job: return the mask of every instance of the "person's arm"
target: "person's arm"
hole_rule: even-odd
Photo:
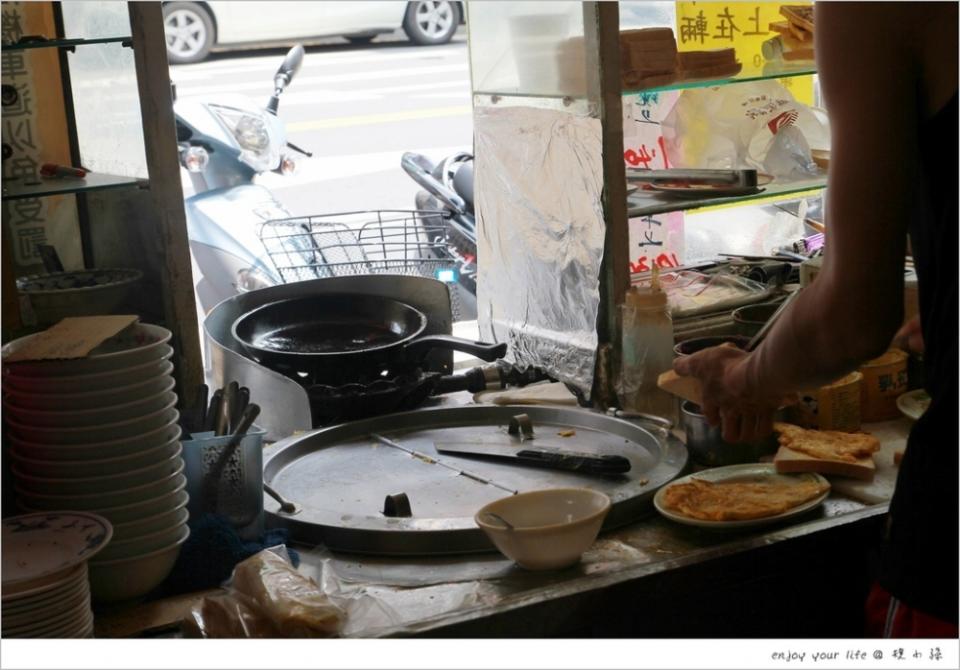
[[[816,49],[820,81],[831,124],[831,162],[828,181],[824,266],[814,282],[801,293],[756,351],[748,356],[731,350],[709,350],[677,362],[677,372],[697,376],[704,382],[704,411],[714,424],[723,418],[725,439],[748,439],[770,431],[769,413],[784,394],[835,380],[864,361],[884,352],[902,321],[903,271],[908,218],[916,182],[919,66],[912,54],[907,3],[816,3]]]

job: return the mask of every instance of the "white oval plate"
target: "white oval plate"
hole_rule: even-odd
[[[931,402],[931,398],[927,392],[922,388],[899,395],[896,402],[898,408],[904,416],[915,421],[922,417],[927,410]]]
[[[829,490],[815,498],[778,515],[756,519],[723,521],[715,521],[696,519],[679,514],[665,507],[663,501],[666,490],[671,486],[688,482],[695,478],[714,483],[728,481],[766,481],[789,480],[794,482],[807,480],[829,485],[829,481],[817,473],[778,474],[772,464],[762,463],[734,465],[710,469],[679,478],[660,488],[654,496],[654,507],[665,517],[679,523],[704,528],[724,530],[736,530],[761,526],[776,523],[802,514],[820,505],[829,494]]]
[[[16,585],[36,582],[37,587],[47,578],[64,572],[96,555],[112,538],[112,526],[106,519],[93,513],[79,512],[44,512],[24,515],[3,519],[0,537],[2,544],[2,584],[5,589],[16,590]]]
[[[85,562],[50,580],[38,580],[42,582],[36,585],[22,586],[15,591],[5,588],[0,598],[5,612],[7,607],[23,605],[36,600],[59,597],[65,592],[71,589],[79,581],[86,583],[88,579],[87,566]]]

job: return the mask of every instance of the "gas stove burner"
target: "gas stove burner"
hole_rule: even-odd
[[[318,427],[413,409],[420,406],[437,388],[444,375],[434,372],[424,372],[420,369],[390,378],[380,378],[364,383],[349,383],[337,386],[325,384],[314,384],[306,386],[314,428]]]

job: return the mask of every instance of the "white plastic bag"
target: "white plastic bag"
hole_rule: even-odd
[[[780,178],[812,175],[818,172],[810,154],[810,149],[829,149],[829,128],[823,119],[797,100],[776,80],[765,80],[718,87],[685,90],[663,122],[662,130],[670,162],[676,167],[722,169],[753,168]]]

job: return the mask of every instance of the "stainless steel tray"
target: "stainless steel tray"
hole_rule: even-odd
[[[526,491],[551,487],[584,486],[607,493],[614,503],[604,525],[605,530],[632,522],[650,512],[655,491],[679,475],[686,467],[688,457],[686,447],[668,431],[583,409],[550,407],[472,405],[416,410],[317,430],[279,442],[264,468],[264,481],[300,508],[295,514],[283,514],[273,500],[266,501],[267,525],[290,528],[294,540],[304,543],[321,543],[335,551],[391,555],[456,554],[494,549],[474,522],[473,513],[486,503],[510,494],[507,490]],[[525,413],[532,421],[536,438],[529,444],[600,454],[621,454],[629,458],[633,468],[624,476],[607,478],[436,454],[434,442],[505,442],[515,438],[506,433],[510,418]],[[413,513],[408,517],[387,517],[382,513],[386,496],[406,493]],[[419,457],[377,441],[370,435],[379,434],[423,456]],[[459,468],[496,483],[492,485],[458,473]],[[574,430],[576,434],[561,438],[560,431]]]

